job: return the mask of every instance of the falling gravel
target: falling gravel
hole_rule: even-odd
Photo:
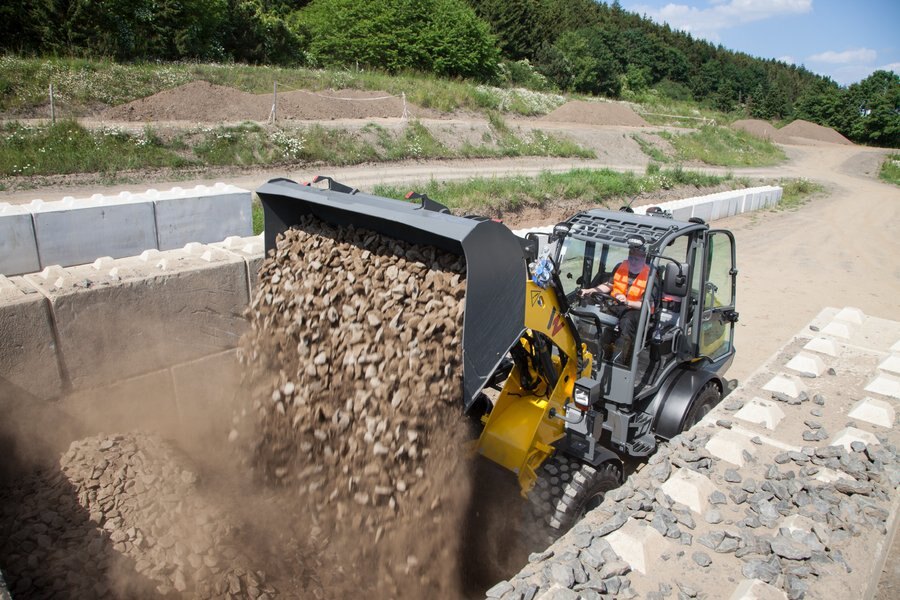
[[[470,484],[464,459],[465,430],[461,409],[461,343],[464,302],[464,265],[461,258],[353,228],[333,228],[310,218],[285,233],[261,269],[260,288],[249,310],[251,330],[242,341],[241,354],[252,384],[251,409],[232,433],[232,439],[252,452],[252,465],[265,485],[282,487],[295,495],[296,513],[314,522],[327,542],[325,567],[318,574],[324,595],[340,598],[363,590],[377,597],[444,597],[457,595],[460,527],[469,501]]]

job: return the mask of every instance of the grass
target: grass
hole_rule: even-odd
[[[544,173],[536,177],[483,178],[460,181],[437,182],[433,180],[416,190],[459,212],[478,211],[490,214],[515,210],[524,206],[541,206],[561,200],[581,200],[594,202],[605,207],[609,201],[688,184],[707,188],[733,179],[729,176],[712,176],[680,169],[658,170],[652,174],[638,175],[607,170],[576,169],[565,173]],[[384,185],[374,187],[374,194],[400,199],[404,198],[410,189]]]
[[[667,163],[672,160],[661,150],[638,134],[632,134],[632,137],[638,145],[643,153],[650,157],[651,159],[660,163]]]
[[[878,176],[883,180],[894,185],[900,185],[900,154],[890,154],[885,160],[882,165]]]
[[[566,102],[563,95],[522,89],[486,86],[466,81],[443,79],[427,74],[409,73],[394,75],[373,71],[324,70],[229,64],[169,63],[144,63],[118,64],[112,61],[69,58],[28,58],[5,55],[0,57],[0,113],[25,113],[47,105],[49,84],[54,84],[55,100],[61,115],[80,116],[93,112],[98,106],[115,106],[197,80],[203,80],[253,93],[270,93],[276,80],[280,90],[302,89],[316,91],[331,89],[352,89],[385,91],[398,96],[405,95],[408,101],[418,106],[445,112],[463,110],[480,112],[490,109],[528,116],[546,114]]]
[[[675,150],[675,158],[680,161],[697,160],[710,165],[732,167],[751,167],[776,165],[786,160],[786,156],[780,148],[771,142],[756,137],[746,132],[718,126],[703,126],[699,130],[685,134],[674,134],[663,131],[658,134],[670,142]]]
[[[781,180],[777,183],[783,188],[782,198],[778,205],[773,209],[778,210],[791,210],[796,209],[804,205],[811,199],[813,195],[824,192],[825,188],[821,185],[804,178],[796,179]]]
[[[143,133],[136,135],[117,129],[106,128],[90,131],[72,121],[65,120],[49,126],[33,127],[13,122],[0,125],[0,176],[33,176],[87,172],[107,173],[136,168],[157,167],[179,167],[192,164],[164,145],[149,127]]]
[[[443,144],[420,122],[412,121],[399,131],[392,131],[372,123],[358,132],[317,126],[286,128],[247,123],[234,126],[201,127],[181,132],[170,139],[163,139],[149,126],[139,133],[107,128],[91,130],[69,120],[52,125],[33,126],[12,122],[0,126],[0,176],[37,176],[73,173],[114,173],[124,170],[156,167],[265,166],[288,164],[325,164],[338,166],[364,163],[469,157],[537,156],[572,157],[593,157],[594,153],[570,141],[535,131],[522,137],[503,125],[498,125],[492,138],[486,144],[453,149]]]

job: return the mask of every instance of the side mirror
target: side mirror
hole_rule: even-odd
[[[686,297],[688,289],[688,283],[686,274],[688,270],[688,265],[672,262],[666,264],[663,282],[662,290],[664,294],[676,297]]]
[[[549,243],[553,243],[568,236],[570,232],[570,225],[564,222],[558,224],[554,226],[553,230],[549,237]]]

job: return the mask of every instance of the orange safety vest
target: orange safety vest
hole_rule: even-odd
[[[624,294],[628,301],[641,301],[647,286],[649,274],[649,266],[645,264],[631,286],[628,285],[629,278],[628,261],[623,261],[619,266],[614,274],[613,285],[611,295],[615,297],[620,294]]]

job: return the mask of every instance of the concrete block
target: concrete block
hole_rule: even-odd
[[[202,246],[197,254],[182,250],[147,253],[141,257],[115,260],[105,273],[90,265],[51,270],[46,273],[24,276],[49,297],[56,324],[60,353],[74,389],[102,386],[121,379],[157,370],[233,348],[247,326],[242,314],[249,302],[246,266],[242,259],[224,251]]]
[[[138,429],[176,434],[179,430],[178,416],[171,373],[167,368],[135,377],[118,380],[107,385],[75,391],[62,400],[61,407],[76,423],[76,428],[85,433],[126,431]]]
[[[157,248],[161,250],[180,248],[191,242],[208,243],[219,242],[230,236],[252,236],[251,191],[220,183],[211,186],[199,186],[185,190],[177,187],[167,191],[149,195],[153,200],[157,232]]]
[[[866,317],[865,313],[860,309],[852,307],[844,307],[834,318],[835,320],[844,321],[858,326],[863,324]]]
[[[846,427],[835,434],[829,444],[832,446],[844,446],[848,451],[851,451],[851,444],[855,441],[860,441],[867,445],[876,445],[880,443],[876,437],[871,433],[852,427]]]
[[[892,354],[883,361],[878,365],[878,369],[889,372],[895,374],[900,374],[900,354]]]
[[[787,596],[785,592],[775,587],[760,580],[752,580],[744,579],[737,587],[730,597],[730,600],[787,600]]]
[[[676,502],[686,505],[695,513],[702,514],[707,509],[709,496],[716,490],[715,485],[705,476],[689,469],[680,468],[659,488]]]
[[[706,444],[707,450],[716,457],[738,466],[743,466],[745,462],[743,455],[743,451],[745,450],[752,455],[757,451],[757,447],[752,443],[748,437],[734,431],[728,430],[720,430]]]
[[[770,430],[774,430],[785,416],[784,412],[776,402],[754,397],[743,406],[735,415],[735,417],[751,423],[756,423]]]
[[[12,276],[37,271],[41,269],[39,260],[32,216],[27,207],[0,203],[0,275]]]
[[[57,346],[48,300],[21,277],[8,278],[0,274],[0,348],[0,387],[8,399],[27,398],[31,396],[44,400],[59,397],[64,387],[63,375],[57,356]]]
[[[663,536],[653,528],[638,522],[634,519],[629,519],[624,526],[604,538],[608,541],[614,552],[636,572],[646,575],[664,551],[668,544]]]
[[[711,219],[713,207],[713,201],[709,199],[705,198],[701,200],[699,198],[697,202],[693,207],[692,215],[693,217],[702,219],[708,223]]]
[[[822,375],[826,370],[826,366],[822,359],[818,356],[810,353],[800,352],[787,363],[786,367],[792,370],[807,376],[818,377]]]
[[[804,349],[834,357],[838,356],[839,350],[838,344],[833,340],[821,337],[816,337],[809,341],[804,347]]]
[[[124,193],[118,196],[106,197],[98,195],[88,199],[67,198],[61,201],[44,203],[36,207],[33,213],[38,252],[42,266],[55,265],[67,266],[91,263],[98,257],[109,256],[116,258],[134,256],[149,248],[156,248],[157,240],[152,203],[130,194]]]
[[[880,373],[865,387],[865,391],[875,393],[900,399],[900,379],[885,373]]]
[[[850,339],[856,329],[852,324],[846,321],[837,320],[833,320],[824,327],[821,331],[824,334],[844,339]]]
[[[693,215],[693,207],[689,205],[680,205],[672,208],[673,219],[680,221],[688,221]]]
[[[889,403],[885,401],[867,397],[855,404],[847,414],[850,418],[864,421],[881,427],[892,428],[895,421],[895,412],[893,406]]]
[[[896,352],[900,353],[900,340],[898,340],[890,347],[890,351],[892,352]]]
[[[792,398],[799,398],[803,393],[807,392],[807,387],[805,383],[801,381],[795,376],[783,374],[779,374],[774,377],[767,383],[762,388],[767,391],[780,393]]]
[[[247,265],[248,279],[250,286],[250,297],[253,297],[258,285],[258,276],[260,267],[265,257],[263,233],[262,235],[246,237],[232,236],[225,239],[224,241],[211,245],[225,250],[243,258]]]

